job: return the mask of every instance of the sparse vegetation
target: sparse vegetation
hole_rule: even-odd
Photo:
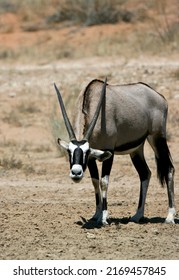
[[[0,166],[7,170],[12,169],[21,169],[23,165],[22,161],[14,155],[9,156],[11,157],[4,157],[1,159],[0,160]]]
[[[151,21],[153,23],[154,29],[156,33],[160,39],[163,43],[168,43],[175,40],[178,37],[179,33],[179,18],[177,13],[173,15],[175,17],[174,21],[171,21],[170,17],[170,12],[167,11],[167,1],[165,0],[162,0],[158,1],[154,1],[153,4],[157,13],[158,16],[153,18],[152,16]],[[177,1],[176,3],[176,9],[178,8]]]
[[[23,125],[22,119],[18,112],[14,110],[9,111],[11,112],[5,114],[3,118],[3,120],[4,122],[14,126],[19,127]]]
[[[68,139],[66,131],[63,120],[59,120],[56,113],[54,111],[51,115],[49,124],[53,138],[54,142],[55,145],[59,155],[62,156],[66,155],[65,151],[57,144],[57,139],[59,138],[64,139]]]
[[[173,70],[171,74],[172,74],[173,77],[177,80],[179,80],[179,68],[178,68],[174,70]]]
[[[56,23],[68,20],[76,23],[88,26],[95,25],[110,23],[115,23],[121,20],[128,22],[132,20],[133,16],[132,12],[126,11],[120,7],[124,2],[124,0],[113,0],[115,1],[107,0],[102,1],[98,0],[78,0],[76,1],[70,0],[60,2],[57,8],[57,12],[47,18],[47,23]]]
[[[31,102],[26,103],[28,102],[21,102],[21,103],[17,105],[17,109],[19,113],[26,114],[32,114],[40,112],[40,108],[36,106],[38,105],[34,104],[36,103],[34,102],[29,101]]]
[[[102,1],[98,0],[79,0],[75,1],[71,0],[31,0],[24,1],[16,0],[0,0],[0,14],[11,13],[16,17],[17,25],[13,22],[8,24],[2,20],[0,24],[0,32],[5,33],[13,33],[15,29],[32,33],[27,37],[23,37],[22,43],[16,47],[1,44],[0,51],[0,59],[5,60],[22,60],[28,61],[34,58],[39,61],[48,62],[65,58],[72,59],[81,57],[96,56],[122,55],[126,57],[132,53],[137,55],[141,53],[160,54],[164,51],[173,52],[178,52],[179,36],[179,30],[178,3],[173,4],[173,9],[171,12],[168,1],[162,0],[156,1],[152,0],[143,2],[139,0],[134,5],[134,1],[126,0],[106,0]],[[100,29],[100,25],[108,24],[118,24],[115,32],[108,32],[108,28]],[[35,42],[31,43],[31,38],[35,32],[43,31],[36,36]],[[88,33],[91,33],[94,26],[97,26],[93,36],[88,37]],[[66,32],[60,32],[65,26]],[[55,31],[56,37],[52,31]]]
[[[8,140],[4,138],[2,139],[1,139],[0,143],[0,147],[4,148],[11,147],[16,148],[18,145],[18,141],[17,143],[14,139]]]
[[[31,22],[31,24],[21,26],[28,31],[36,31],[40,28],[44,28],[46,22],[46,29],[50,23],[50,25],[56,23],[67,21],[88,26],[109,23],[115,23],[119,21],[130,22],[134,19],[134,14],[130,11],[126,10],[122,5],[127,1],[123,0],[106,0],[102,1],[98,0],[59,0],[55,1],[39,0],[29,0],[25,1],[15,0],[14,1],[10,0],[9,1],[1,0],[0,3],[0,9],[1,13],[7,12],[16,13],[20,15],[24,22]],[[41,24],[32,23],[32,21],[35,17],[39,17]]]
[[[23,101],[21,102],[12,108],[10,112],[4,112],[3,118],[2,118],[4,122],[14,126],[20,127],[23,126],[27,126],[32,124],[31,117],[33,118],[35,114],[40,112],[40,108],[37,107],[35,103],[36,102],[30,102],[32,101],[26,102]]]

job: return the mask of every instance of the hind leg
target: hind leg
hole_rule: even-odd
[[[131,219],[131,221],[135,222],[139,222],[140,220],[144,215],[144,210],[147,192],[150,179],[151,175],[151,173],[146,163],[143,152],[143,146],[145,145],[142,145],[138,150],[131,154],[130,153],[131,159],[139,175],[140,179],[140,194],[137,212],[136,213]]]
[[[173,166],[171,157],[167,142],[165,137],[157,136],[150,136],[149,135],[148,140],[154,151],[157,165],[157,169],[158,177],[162,186],[163,186],[165,181],[167,187],[168,199],[169,207],[168,214],[166,219],[166,223],[175,223],[174,220],[176,212],[175,210],[174,201],[174,166]]]

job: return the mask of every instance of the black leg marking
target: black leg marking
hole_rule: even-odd
[[[149,175],[150,172],[145,160],[143,156],[142,158],[140,154],[136,154],[133,156],[131,156],[132,161],[139,175],[141,181],[143,181],[147,179]]]
[[[107,210],[107,199],[105,198],[103,198],[102,205],[102,211]]]
[[[141,208],[143,200],[143,195],[144,197],[142,182],[150,178],[151,173],[146,162],[144,157],[143,154],[137,154],[137,153],[133,155],[135,156],[131,156],[132,161],[139,175],[141,183],[140,189],[140,193],[139,200],[138,208]]]
[[[109,151],[112,153],[112,156],[103,162],[102,167],[102,172],[101,176],[102,178],[107,175],[109,176],[111,171],[112,165],[113,163],[114,153],[113,151]]]
[[[95,191],[96,206],[96,210],[95,214],[92,218],[92,220],[98,220],[101,214],[102,208],[101,196],[101,192],[99,184],[99,175],[97,166],[96,161],[95,159],[89,159],[88,164],[88,166],[92,181]]]
[[[99,194],[97,192],[95,196],[96,196],[96,205],[99,205],[100,201]]]
[[[89,159],[88,162],[88,166],[91,177],[92,178],[99,180],[99,175],[97,166],[96,161],[95,159]]]

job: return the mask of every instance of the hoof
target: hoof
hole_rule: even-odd
[[[167,224],[175,224],[175,223],[174,219],[167,219],[166,217],[165,222]]]
[[[91,219],[90,217],[90,221],[92,221],[96,222],[97,220],[97,219],[94,215]]]
[[[139,221],[142,219],[134,216],[129,219],[130,222],[139,223]]]
[[[102,219],[102,212],[97,212],[99,213],[95,213],[90,220],[92,221],[96,221],[97,222]]]
[[[102,225],[105,226],[109,225],[110,224],[106,221],[108,220],[104,221],[102,221]]]
[[[97,221],[97,225],[102,226],[110,225],[109,224],[107,220],[102,220],[101,216]]]
[[[108,221],[107,220],[109,219],[103,219],[99,218],[97,221],[97,224],[103,226],[105,226],[109,225]]]
[[[99,225],[105,226],[108,225],[108,220],[107,222],[108,218],[108,212],[106,211],[104,211],[100,213],[99,212],[93,216],[90,220],[93,221],[97,222],[98,226]]]
[[[174,207],[173,208],[169,208],[168,214],[166,219],[165,222],[166,223],[171,224],[175,224],[174,217],[175,219],[176,211]]]

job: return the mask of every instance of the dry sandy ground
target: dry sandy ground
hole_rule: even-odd
[[[71,182],[68,175],[69,171],[68,161],[63,157],[59,157],[52,133],[55,120],[61,118],[53,85],[54,81],[59,85],[62,93],[65,97],[69,109],[83,86],[92,78],[103,78],[107,75],[109,83],[127,83],[141,81],[148,83],[165,96],[169,103],[168,132],[169,144],[176,170],[175,179],[175,197],[177,211],[179,207],[179,150],[178,146],[179,134],[178,128],[179,122],[179,58],[152,58],[140,57],[139,59],[126,61],[121,58],[102,58],[84,59],[72,61],[65,60],[51,64],[43,65],[27,64],[29,65],[7,64],[1,63],[0,68],[0,177],[0,259],[179,259],[179,222],[178,211],[176,216],[175,225],[164,224],[164,220],[167,213],[168,205],[166,188],[161,188],[156,178],[154,155],[150,147],[146,144],[146,158],[153,174],[150,185],[147,198],[144,223],[136,224],[129,222],[129,217],[134,214],[138,204],[139,188],[139,179],[130,161],[128,156],[115,157],[110,182],[108,203],[110,216],[109,226],[100,227],[89,221],[95,211],[95,203],[93,190],[88,171],[81,184],[75,184]]]

